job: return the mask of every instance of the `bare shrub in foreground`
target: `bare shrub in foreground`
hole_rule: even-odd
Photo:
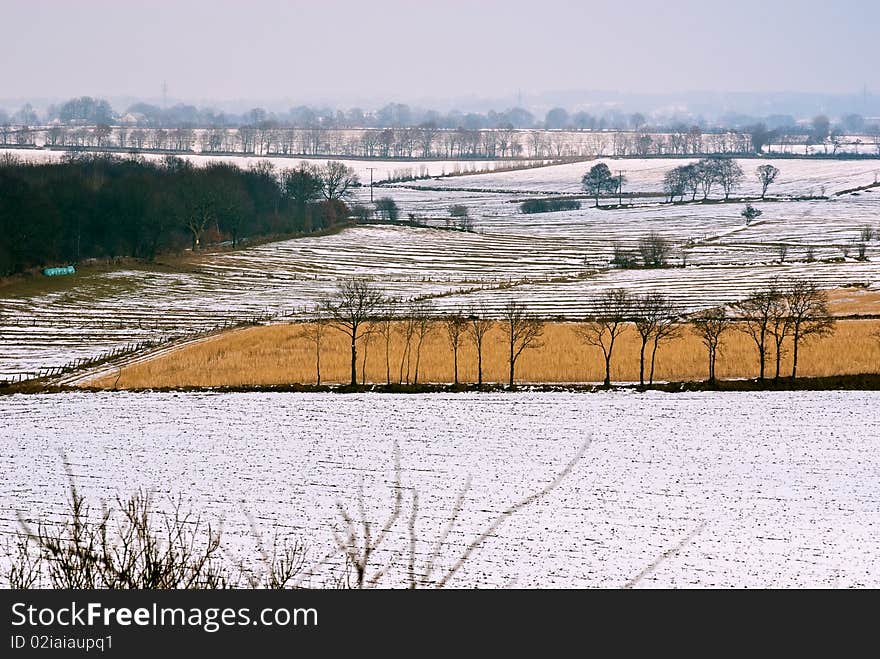
[[[466,495],[470,488],[470,478],[459,493],[451,513],[421,565],[418,565],[418,548],[421,543],[417,530],[418,512],[418,493],[414,488],[406,488],[402,482],[398,445],[394,450],[394,479],[390,512],[376,533],[374,524],[367,519],[362,490],[357,496],[357,515],[352,514],[340,503],[336,504],[345,525],[345,533],[336,533],[337,546],[354,576],[346,585],[357,588],[376,587],[402,557],[400,552],[393,553],[387,563],[373,566],[374,557],[389,537],[403,510],[403,492],[412,489],[410,512],[407,522],[408,548],[406,563],[407,584],[410,589],[424,587],[443,588],[449,583],[470,558],[512,515],[543,498],[559,485],[571,472],[590,446],[591,440],[587,440],[553,480],[544,487],[506,507],[483,529],[468,544],[460,553],[447,563],[448,567],[436,573],[450,534],[455,527],[463,508]]]
[[[23,519],[19,519],[20,529],[7,549],[8,569],[6,576],[11,589],[24,589],[45,586],[56,589],[213,589],[245,586],[253,588],[277,588],[296,587],[303,574],[307,550],[302,543],[274,535],[269,550],[251,521],[258,552],[255,566],[239,561],[237,565],[224,558],[221,546],[221,531],[190,511],[184,511],[181,498],[172,501],[172,511],[166,514],[154,511],[150,494],[140,490],[126,499],[117,496],[114,508],[103,505],[100,514],[93,513],[68,470],[70,494],[67,512],[59,523],[38,522],[35,526]]]

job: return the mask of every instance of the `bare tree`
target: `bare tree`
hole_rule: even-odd
[[[322,193],[326,200],[339,200],[343,199],[349,195],[352,187],[358,185],[358,178],[353,169],[341,162],[337,161],[329,161],[319,170],[322,183]]]
[[[717,180],[724,190],[725,196],[725,200],[729,199],[731,192],[740,185],[744,177],[744,173],[741,167],[736,160],[728,158],[718,159],[716,166],[716,176]]]
[[[835,322],[828,310],[828,297],[826,292],[820,289],[815,282],[802,279],[794,279],[783,289],[783,294],[787,308],[791,330],[792,342],[792,379],[796,378],[797,372],[799,347],[801,343],[813,337],[825,336],[833,332]]]
[[[299,332],[299,336],[307,340],[314,345],[315,350],[316,368],[316,380],[317,386],[321,386],[321,348],[328,324],[328,319],[319,310],[313,319],[308,323],[303,325]]]
[[[374,330],[374,323],[371,322],[366,331],[364,331],[361,337],[362,351],[361,374],[361,384],[365,386],[366,384],[366,369],[368,350],[369,347],[376,338]]]
[[[576,333],[584,343],[601,349],[604,357],[605,370],[604,387],[611,387],[611,376],[610,371],[615,343],[618,337],[624,330],[633,311],[633,305],[631,295],[625,289],[618,288],[602,291],[596,302],[596,311],[594,320],[574,328]]]
[[[785,341],[791,333],[791,319],[788,313],[787,304],[780,291],[780,300],[778,305],[774,306],[769,322],[768,330],[773,339],[775,351],[775,372],[774,379],[779,380],[781,373],[781,360],[786,351],[785,346]]]
[[[640,386],[645,387],[645,367],[647,346],[653,342],[653,347],[651,357],[650,382],[653,383],[654,367],[657,349],[662,341],[672,338],[678,315],[674,306],[665,295],[655,292],[651,292],[636,298],[633,303],[633,321],[641,340],[640,355]]]
[[[387,386],[391,384],[390,369],[390,363],[391,345],[394,332],[396,305],[395,301],[387,298],[379,311],[375,320],[371,321],[371,328],[373,332],[381,338],[384,344],[385,351],[386,381]]]
[[[431,305],[426,302],[422,302],[414,307],[413,314],[415,321],[415,335],[417,339],[416,346],[416,354],[413,384],[418,384],[420,360],[423,344],[426,338],[434,329],[434,323],[431,312]]]
[[[775,182],[780,170],[771,164],[764,164],[756,168],[756,175],[762,188],[761,199],[764,200],[766,195],[767,190],[770,185]]]
[[[487,318],[485,310],[481,308],[476,310],[471,310],[467,318],[468,322],[467,333],[474,344],[477,355],[478,387],[482,387],[483,381],[482,356],[484,338],[491,329],[493,322]]]
[[[639,241],[639,251],[645,267],[652,268],[663,267],[666,263],[670,250],[670,245],[668,241],[656,232],[652,231],[647,235],[642,237]]]
[[[762,215],[762,211],[747,203],[745,207],[740,214],[746,221],[746,226],[749,226],[752,221],[758,217]]]
[[[710,159],[706,158],[699,161],[695,166],[694,174],[697,182],[703,194],[703,201],[708,198],[714,183],[718,181],[718,176],[717,159]]]
[[[453,354],[454,380],[454,385],[459,385],[458,352],[468,327],[468,320],[461,312],[456,312],[447,315],[443,322],[448,342]]]
[[[775,280],[767,289],[753,291],[750,297],[733,305],[734,309],[738,315],[736,328],[748,335],[755,343],[759,357],[759,379],[764,381],[767,352],[767,342],[773,331],[774,320],[785,314],[785,305]]]
[[[666,309],[657,315],[652,345],[650,372],[649,373],[649,385],[653,385],[654,379],[656,356],[660,344],[679,337],[681,332],[680,317],[681,311],[673,302],[667,299],[666,302]]]
[[[410,383],[412,355],[412,344],[416,331],[418,310],[412,302],[405,311],[397,326],[397,331],[401,336],[403,340],[403,351],[401,357],[399,372],[398,383]],[[404,369],[405,371],[405,380],[404,377]]]
[[[723,335],[730,327],[732,322],[723,308],[714,308],[697,313],[689,319],[696,333],[708,350],[709,372],[709,383],[713,385],[716,381],[716,360],[719,353]]]
[[[508,361],[509,365],[509,387],[514,387],[515,366],[516,362],[524,350],[541,346],[540,338],[543,334],[544,322],[527,313],[524,305],[515,301],[509,301],[504,308],[502,318],[502,326],[505,332],[506,342],[509,349]]]
[[[321,311],[327,315],[329,319],[330,326],[346,334],[351,339],[351,386],[357,386],[357,341],[363,325],[375,317],[384,300],[383,294],[371,284],[363,279],[350,279],[342,282],[338,287],[334,295],[325,297],[320,304]]]
[[[616,191],[619,183],[618,178],[614,177],[606,163],[600,163],[593,166],[582,178],[582,187],[595,201],[595,206],[599,207],[599,198],[604,193],[612,193]]]

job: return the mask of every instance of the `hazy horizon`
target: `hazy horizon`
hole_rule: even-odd
[[[276,99],[295,104],[371,105],[385,100],[427,105],[455,101],[506,101],[510,107],[522,99],[596,94],[671,97],[694,94],[723,96],[797,93],[853,96],[880,87],[874,63],[880,51],[874,32],[880,20],[880,5],[862,0],[847,0],[828,6],[815,0],[798,3],[796,11],[784,5],[745,0],[731,13],[722,2],[681,0],[664,3],[632,0],[622,13],[617,7],[551,0],[540,5],[492,0],[475,5],[456,0],[435,6],[386,1],[372,4],[282,2],[278,0],[131,3],[90,0],[68,3],[55,0],[6,0],[4,16],[8,28],[3,47],[7,66],[1,96],[6,99],[58,99],[81,95],[145,99],[161,99],[162,84],[167,82],[168,98],[190,102],[229,103]]]

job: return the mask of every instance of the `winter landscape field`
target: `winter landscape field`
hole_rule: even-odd
[[[195,332],[257,317],[282,320],[309,310],[345,277],[367,277],[388,295],[404,299],[428,296],[437,311],[474,308],[496,313],[511,299],[517,299],[541,315],[574,319],[589,314],[596,292],[622,286],[636,293],[662,289],[684,309],[694,310],[737,301],[776,277],[806,276],[828,289],[856,285],[878,289],[880,188],[872,188],[879,167],[875,161],[839,161],[779,160],[780,178],[772,201],[754,202],[763,214],[747,226],[741,215],[743,202],[670,204],[642,201],[633,208],[597,209],[585,198],[581,209],[528,215],[519,212],[519,203],[535,194],[575,192],[591,162],[549,166],[504,173],[464,175],[402,185],[374,188],[374,198],[392,197],[404,219],[411,215],[423,226],[357,225],[330,235],[300,238],[233,251],[201,255],[185,269],[160,271],[131,267],[87,272],[68,282],[54,282],[50,289],[0,298],[0,378],[60,365],[140,341]],[[609,265],[615,249],[635,250],[643,237],[652,232],[670,243],[670,267],[661,269],[618,269]],[[659,192],[663,173],[686,160],[607,160],[612,169],[626,168],[630,189]],[[472,231],[447,230],[450,205],[467,206]],[[369,203],[369,186],[355,189],[354,202]],[[742,194],[756,195],[754,177],[747,177]],[[744,159],[741,166],[749,171],[764,161]],[[370,161],[353,161],[362,175]],[[239,158],[235,161],[247,167],[254,159]],[[430,162],[428,168],[446,167],[443,163]],[[826,197],[796,201],[791,197]]]
[[[549,483],[587,440],[591,442],[571,473],[543,499],[512,515],[468,562],[449,585],[460,587],[876,587],[880,582],[880,502],[877,488],[880,423],[877,392],[654,393],[556,394],[522,392],[518,394],[380,395],[296,394],[77,394],[0,397],[5,436],[0,484],[0,535],[7,537],[17,528],[17,518],[59,520],[68,488],[64,455],[77,485],[95,507],[141,487],[153,492],[156,505],[166,509],[176,493],[210,520],[222,520],[224,533],[245,555],[254,542],[248,515],[267,538],[275,529],[305,542],[316,585],[341,564],[332,531],[345,532],[337,502],[357,516],[357,494],[363,488],[366,517],[379,524],[390,512],[394,480],[393,443],[399,443],[404,511],[376,563],[407,551],[412,491],[418,491],[417,556],[423,561],[453,512],[457,495],[471,478],[457,523],[442,551],[440,566],[447,567],[502,509]],[[383,585],[405,584],[404,568],[389,571]]]

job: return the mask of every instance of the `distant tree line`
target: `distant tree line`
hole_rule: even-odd
[[[10,115],[0,109],[0,144],[23,146],[39,144],[86,149],[106,148],[182,152],[198,149],[210,153],[236,153],[266,155],[341,155],[406,158],[448,157],[469,158],[624,156],[652,156],[761,153],[770,143],[792,153],[836,155],[846,145],[865,142],[880,154],[880,124],[871,124],[858,114],[845,114],[835,123],[823,114],[804,124],[787,115],[762,118],[728,117],[715,126],[699,120],[688,122],[636,113],[625,114],[613,109],[599,115],[553,108],[541,119],[521,107],[483,113],[439,112],[393,103],[376,110],[297,107],[277,114],[258,107],[236,115],[179,103],[169,108],[139,102],[118,113],[106,100],[84,96],[50,107],[41,114],[28,103]],[[591,134],[590,139],[572,140],[561,131]]]
[[[206,244],[227,241],[234,247],[244,238],[289,233],[305,233],[326,229],[346,220],[349,212],[344,200],[357,180],[351,168],[332,160],[320,168],[306,164],[280,172],[265,161],[245,171],[230,164],[214,163],[198,168],[181,159],[169,157],[156,164],[139,158],[123,158],[78,154],[53,164],[29,165],[10,157],[0,158],[0,276],[48,265],[75,264],[90,258],[121,257],[155,258],[160,252],[188,248],[198,250]]]
[[[726,114],[711,124],[701,118],[683,118],[675,114],[627,112],[612,108],[599,113],[584,111],[571,112],[561,107],[551,108],[541,117],[521,107],[481,112],[439,111],[397,103],[389,103],[375,110],[354,107],[346,109],[323,106],[295,106],[286,111],[275,112],[259,107],[236,113],[179,103],[166,107],[144,102],[136,102],[119,112],[104,99],[82,96],[49,106],[40,113],[28,102],[10,115],[0,109],[0,121],[26,125],[49,124],[56,121],[66,125],[88,125],[126,123],[149,128],[197,128],[255,126],[268,122],[284,126],[338,128],[401,128],[430,124],[441,129],[463,129],[474,130],[512,128],[520,129],[675,132],[685,134],[696,129],[703,132],[732,130],[765,135],[811,135],[817,142],[834,134],[847,135],[869,134],[880,127],[856,113],[843,114],[834,121],[824,115],[818,115],[808,122],[799,122],[794,116],[781,114],[762,116]]]

